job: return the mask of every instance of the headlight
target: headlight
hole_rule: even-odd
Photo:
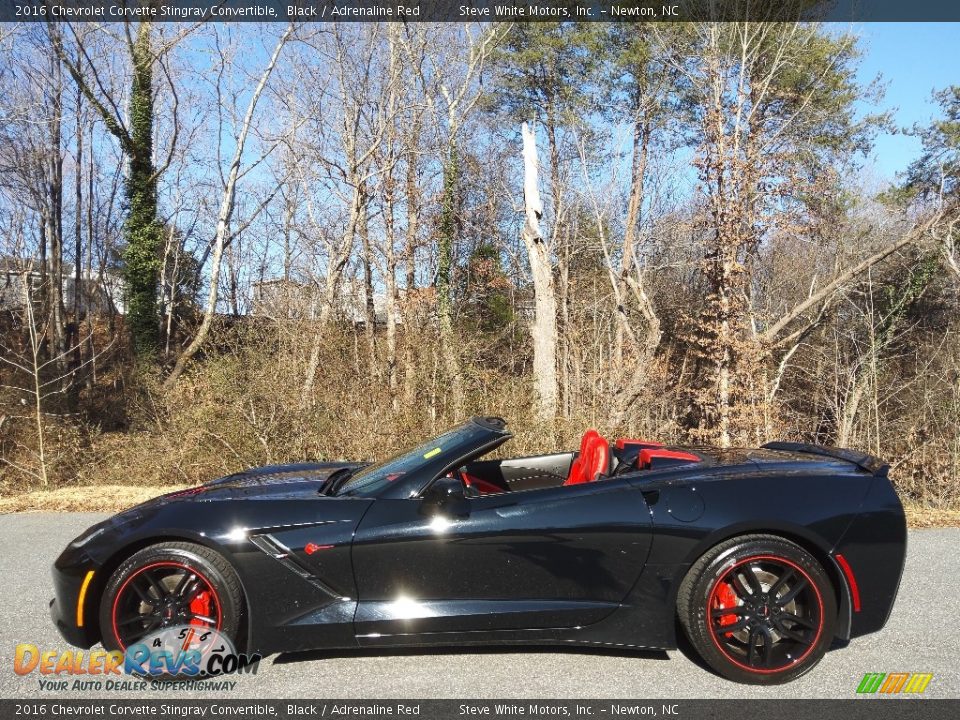
[[[75,548],[80,548],[85,546],[105,532],[109,530],[113,530],[129,524],[143,517],[143,512],[136,508],[131,508],[89,528],[82,534],[70,543],[70,547]]]
[[[106,526],[94,526],[70,543],[70,547],[77,548],[81,548],[106,531]]]

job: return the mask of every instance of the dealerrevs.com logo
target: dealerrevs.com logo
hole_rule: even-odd
[[[126,673],[146,677],[159,677],[177,679],[207,677],[236,673],[256,673],[261,655],[238,654],[232,642],[225,636],[213,629],[187,625],[167,628],[152,634],[127,648],[125,655],[124,669]]]
[[[859,694],[871,694],[894,695],[900,694],[911,695],[923,694],[933,677],[933,673],[915,673],[900,672],[896,673],[866,673],[855,691]]]
[[[144,690],[148,682],[163,684],[169,681],[205,681],[225,675],[256,674],[261,655],[237,653],[230,639],[210,628],[187,625],[167,628],[148,635],[127,647],[125,652],[89,651],[42,651],[34,644],[21,644],[16,647],[13,671],[22,676],[36,672],[45,677],[40,679],[40,689],[52,691],[79,690]],[[205,683],[205,689],[232,689],[237,683],[228,681],[218,684]],[[119,680],[116,675],[126,675],[131,679]],[[69,675],[72,680],[62,678]],[[90,676],[82,679],[76,676]]]

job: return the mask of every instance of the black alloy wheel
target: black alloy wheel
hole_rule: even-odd
[[[823,569],[814,557],[796,544],[779,537],[755,535],[736,538],[711,549],[692,566],[681,588],[678,600],[679,616],[689,638],[699,654],[717,672],[733,680],[753,684],[776,684],[790,681],[810,670],[824,655],[832,639],[837,613],[834,589]]]
[[[112,575],[103,594],[100,610],[100,624],[104,646],[110,649],[123,650],[147,636],[167,628],[188,625],[203,629],[215,629],[235,642],[242,605],[239,580],[230,564],[218,553],[199,545],[172,542],[150,546],[136,553],[120,565]]]

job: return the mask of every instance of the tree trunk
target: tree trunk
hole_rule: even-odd
[[[629,334],[629,318],[626,303],[629,296],[629,279],[632,274],[643,200],[648,153],[651,130],[649,119],[638,119],[634,124],[630,188],[621,257],[621,266],[618,280],[619,286],[619,304],[617,310],[617,326],[614,351],[614,362],[622,373],[625,336]]]
[[[394,160],[391,152],[388,162],[390,168],[384,179],[383,206],[385,229],[385,258],[386,262],[385,281],[385,313],[386,327],[385,331],[386,349],[385,363],[388,386],[394,409],[398,409],[397,386],[397,291],[396,277],[397,265],[395,245],[396,239],[394,211],[395,197]]]
[[[48,149],[48,165],[47,172],[49,212],[47,216],[48,221],[49,261],[47,306],[49,313],[49,322],[52,344],[52,354],[55,359],[55,366],[64,386],[68,383],[66,368],[68,363],[65,331],[63,291],[63,161],[61,152],[62,138],[62,108],[63,90],[61,62],[54,56],[51,60],[51,94],[50,141]]]
[[[103,87],[95,69],[90,67],[96,82],[88,83],[78,64],[65,54],[58,26],[48,25],[49,37],[58,59],[67,68],[83,95],[97,113],[107,129],[119,141],[128,165],[125,187],[128,212],[124,228],[126,247],[124,251],[124,280],[126,321],[136,354],[142,359],[152,359],[158,347],[160,323],[157,305],[162,239],[157,220],[156,173],[153,160],[153,123],[154,117],[152,23],[144,20],[138,24],[136,37],[130,47],[132,71],[133,76],[126,120],[111,102],[104,104],[97,96]]]
[[[83,187],[84,131],[82,123],[83,113],[83,99],[82,94],[78,88],[76,95],[76,116],[75,120],[76,152],[74,198],[74,285],[72,301],[73,326],[73,334],[68,341],[71,347],[75,347],[75,354],[74,365],[79,368],[82,364],[82,345],[80,341],[80,329],[82,309],[82,265],[83,261],[82,246],[83,200]]]
[[[421,115],[417,112],[411,125],[406,156],[405,198],[406,203],[405,272],[405,291],[406,295],[404,325],[404,397],[408,405],[414,401],[417,384],[417,372],[414,349],[414,338],[417,325],[413,301],[416,288],[416,254],[420,204],[418,180],[418,157],[417,146],[421,124]]]
[[[524,198],[526,221],[521,235],[526,247],[534,286],[535,306],[535,317],[531,328],[534,356],[533,366],[537,395],[537,413],[541,420],[551,421],[557,416],[557,369],[556,364],[557,330],[556,303],[552,264],[549,250],[543,240],[539,224],[542,212],[537,180],[537,164],[536,141],[534,133],[525,122],[522,127],[524,168]]]
[[[86,223],[87,249],[85,275],[87,279],[88,286],[84,288],[83,297],[88,309],[88,326],[91,330],[87,334],[86,344],[90,367],[85,374],[85,382],[88,388],[92,388],[95,382],[97,373],[97,355],[95,351],[93,336],[93,323],[92,319],[94,300],[98,291],[94,286],[93,279],[93,262],[95,234],[94,213],[94,159],[93,144],[94,122],[88,122],[88,130],[90,134],[88,147],[87,188]],[[112,323],[114,311],[113,303],[108,300],[108,313]]]
[[[356,173],[350,177],[355,181],[347,226],[328,268],[323,302],[317,319],[305,376],[303,391],[303,399],[305,406],[312,403],[312,394],[319,363],[323,339],[330,321],[339,296],[342,278],[354,245],[361,213],[366,213],[366,200],[363,196],[360,182],[356,180]]]
[[[559,296],[558,329],[557,327],[559,376],[558,383],[558,412],[567,418],[572,414],[575,403],[579,402],[580,385],[572,379],[571,368],[575,361],[572,356],[570,335],[572,335],[569,286],[570,278],[570,246],[569,239],[565,237],[557,254],[557,276],[559,280]]]
[[[360,216],[359,230],[362,252],[364,311],[364,333],[367,345],[369,362],[369,372],[376,377],[378,371],[375,342],[375,322],[376,324],[373,279],[373,263],[372,248],[370,240],[368,215],[366,211]]]
[[[441,204],[441,215],[439,221],[437,289],[437,305],[440,341],[446,376],[450,384],[452,412],[458,416],[462,414],[464,403],[463,381],[456,349],[457,345],[453,329],[452,280],[454,241],[457,230],[457,190],[459,171],[458,151],[455,143],[451,138],[444,167],[443,194]]]
[[[82,250],[83,187],[83,170],[84,148],[83,144],[84,132],[82,125],[82,93],[78,90],[76,96],[77,105],[75,131],[76,135],[76,153],[74,199],[75,204],[74,213],[75,226],[74,231],[74,290],[72,302],[73,308],[74,322],[78,324],[81,310]]]
[[[125,228],[126,241],[124,275],[126,294],[126,316],[136,352],[141,359],[152,359],[159,346],[159,318],[157,305],[162,239],[157,219],[157,202],[155,169],[153,161],[153,128],[154,116],[152,26],[151,22],[141,22],[138,27],[136,39],[132,46],[133,79],[129,103],[130,130],[129,135],[127,193],[129,212]]]
[[[750,373],[755,372],[755,356],[744,333],[750,284],[749,265],[740,261],[741,253],[749,255],[755,247],[756,169],[750,166],[751,145],[757,143],[743,117],[748,98],[746,87],[747,67],[740,67],[741,79],[732,102],[727,100],[729,78],[722,62],[722,50],[716,37],[708,51],[707,68],[709,94],[705,102],[699,166],[701,182],[706,190],[710,216],[710,238],[704,262],[704,272],[710,291],[701,315],[698,329],[701,359],[709,370],[698,382],[693,399],[697,412],[697,427],[692,431],[698,441],[729,447],[733,438],[735,406],[745,402],[743,390],[754,386]]]

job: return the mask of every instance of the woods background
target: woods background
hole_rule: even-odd
[[[574,446],[584,429],[678,442],[747,446],[781,438],[852,447],[884,457],[905,499],[929,508],[960,508],[960,87],[935,89],[942,116],[929,126],[902,129],[921,136],[924,152],[895,184],[877,182],[862,168],[876,132],[893,124],[881,108],[882,84],[858,82],[859,39],[837,27],[806,24],[263,25],[81,24],[0,25],[0,491],[7,496],[36,488],[197,483],[249,466],[288,460],[381,457],[471,413],[500,414],[512,422],[511,454]],[[539,178],[524,189],[521,123],[538,143]]]

